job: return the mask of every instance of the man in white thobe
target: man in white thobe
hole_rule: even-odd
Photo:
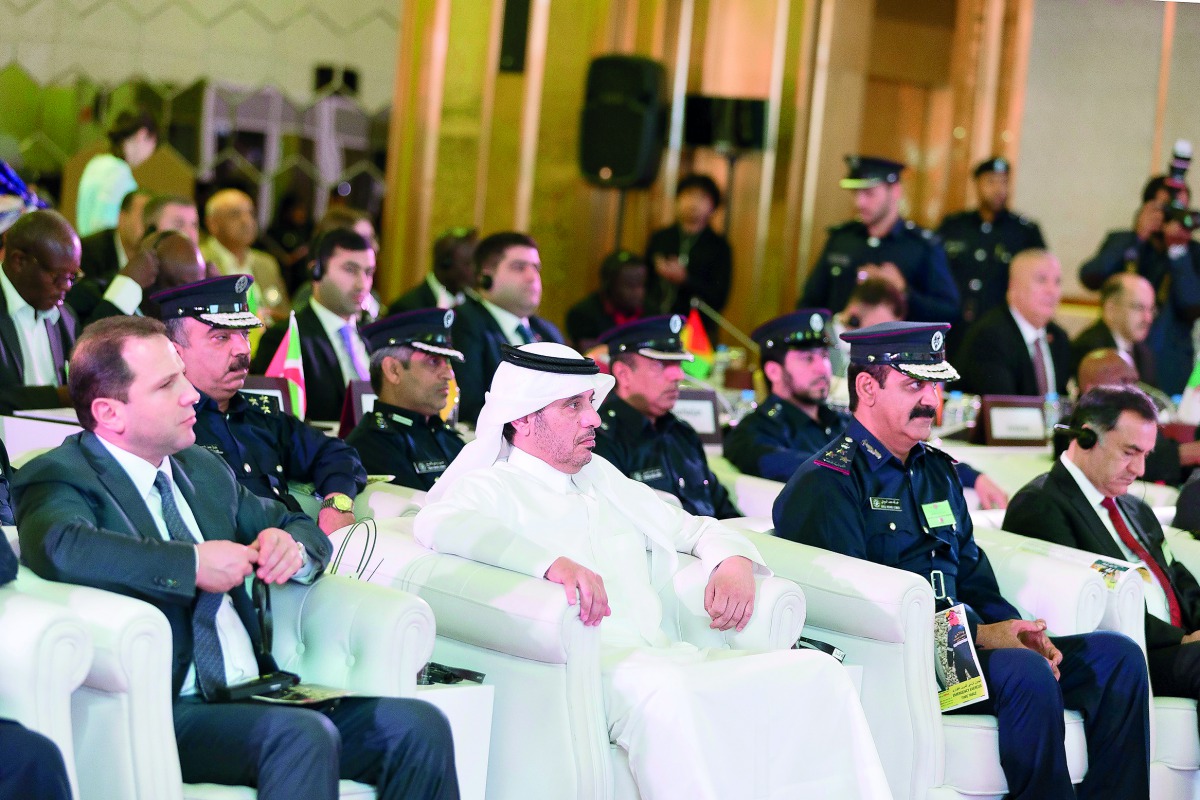
[[[710,575],[703,602],[716,630],[742,630],[754,612],[755,576],[771,574],[750,541],[711,518],[693,516],[659,499],[651,489],[626,477],[592,451],[600,420],[596,410],[614,384],[610,376],[600,375],[593,361],[560,344],[539,343],[506,349],[479,418],[476,440],[464,448],[433,488],[413,527],[418,541],[426,547],[560,583],[585,625],[601,625],[602,674],[610,739],[626,751],[640,794],[645,798],[887,798],[890,793],[856,693],[840,664],[822,653],[790,650],[770,653],[701,649],[680,640],[672,609],[664,609],[657,592],[674,573],[679,552],[699,557]]]

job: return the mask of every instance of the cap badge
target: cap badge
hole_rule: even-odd
[[[935,352],[942,349],[944,342],[944,334],[940,331],[935,331],[931,340],[931,350]]]
[[[444,316],[443,323],[445,328],[449,329],[452,325],[454,318],[454,312],[452,309],[448,309]]]
[[[234,288],[236,293],[240,294],[245,292],[249,286],[250,280],[248,276],[243,275],[239,277],[235,284]]]
[[[681,332],[683,323],[681,315],[673,315],[669,322],[670,333],[677,334]]]
[[[817,313],[813,313],[810,318],[810,326],[813,331],[819,333],[823,327],[823,319],[821,315]]]

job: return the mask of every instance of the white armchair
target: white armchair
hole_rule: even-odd
[[[879,751],[896,800],[1001,798],[1008,789],[999,762],[995,717],[980,715],[942,715],[939,709],[933,661],[933,592],[927,581],[917,575],[760,534],[746,533],[777,575],[796,581],[805,593],[807,608],[805,635],[831,642],[847,653],[846,663],[863,667],[861,700],[876,741],[884,744]],[[1078,572],[1069,580],[1056,580],[1047,592],[1029,593],[1024,583],[1059,565],[1044,555],[1017,551],[1002,554],[1003,588],[1042,611],[1081,629],[1094,628],[1103,614],[1103,601],[1089,576]],[[1081,780],[1086,770],[1086,748],[1080,716],[1068,711],[1067,760],[1074,782]],[[1074,629],[1054,630],[1058,633],[1075,633]]]
[[[0,589],[0,689],[0,717],[13,719],[53,740],[63,755],[74,797],[80,797],[80,785],[75,766],[75,741],[73,731],[72,694],[84,680],[92,663],[93,653],[92,643],[82,623],[68,610],[38,598],[25,590],[31,576],[22,569],[18,579]]]
[[[80,743],[82,797],[158,800],[254,798],[254,789],[206,784],[182,785],[174,736],[170,695],[171,635],[165,617],[148,603],[91,588],[46,582],[31,576],[37,583],[36,594],[80,613],[97,643],[97,658],[77,698],[77,739]],[[433,646],[433,615],[422,600],[384,587],[330,576],[309,587],[291,583],[272,590],[275,631],[273,652],[281,668],[298,672],[307,680],[381,696],[413,696],[417,671],[427,662]],[[341,782],[342,798],[374,798],[374,788],[345,780]],[[80,741],[79,718],[81,710],[84,740]]]
[[[623,751],[609,742],[601,685],[599,628],[584,626],[559,585],[425,549],[411,539],[411,519],[380,520],[380,532],[367,572],[377,581],[419,594],[432,607],[438,622],[435,656],[439,661],[485,673],[496,689],[488,783],[488,798],[572,797],[585,798],[637,797]],[[777,578],[761,579],[754,620],[740,633],[723,633],[709,629],[710,619],[703,610],[703,590],[708,578],[699,561],[683,556],[683,566],[673,580],[681,637],[700,646],[776,650],[793,644],[804,622],[805,597],[791,582]],[[350,551],[346,562],[357,562],[360,554]]]

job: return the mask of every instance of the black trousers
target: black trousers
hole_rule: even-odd
[[[379,800],[455,800],[459,797],[451,733],[446,717],[433,705],[412,699],[349,697],[325,713],[298,707],[251,703],[206,704],[197,698],[183,698],[174,705],[174,721],[183,779],[188,783],[206,782],[257,787],[260,800],[336,800],[339,777],[375,785]]]
[[[0,719],[0,798],[21,798],[25,800],[71,800],[71,791],[62,755],[56,745],[48,738],[41,734],[29,730],[12,720]]]

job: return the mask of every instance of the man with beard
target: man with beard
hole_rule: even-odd
[[[929,579],[939,610],[964,603],[990,697],[964,709],[967,714],[993,714],[997,717],[1000,761],[1012,800],[1076,800],[1066,759],[1064,708],[1082,710],[1088,751],[1088,772],[1079,788],[1079,798],[1149,798],[1149,691],[1145,660],[1138,645],[1121,634],[1107,631],[1052,638],[1043,620],[1025,620],[1001,594],[987,557],[974,540],[971,518],[950,456],[926,444],[935,413],[937,381],[955,380],[959,375],[944,357],[945,324],[890,323],[842,335],[851,342],[850,408],[854,418],[843,437],[810,459],[796,472],[775,502],[773,516],[777,536],[911,572]]]
[[[680,336],[684,319],[678,315],[649,317],[614,329],[601,336],[600,343],[608,346],[611,372],[616,382],[615,392],[609,395],[599,410],[601,421],[594,450],[627,476],[680,499],[683,509],[691,514],[724,519],[743,516],[708,465],[702,443],[692,426],[671,413],[678,399],[683,373],[680,363],[693,357],[683,349]]]
[[[951,356],[955,352],[957,343],[973,323],[993,308],[1003,305],[1008,284],[1009,265],[1015,255],[1029,248],[1046,249],[1045,241],[1037,223],[1008,209],[1011,165],[1004,157],[993,157],[979,164],[973,172],[979,208],[948,215],[937,229],[944,247],[962,299],[961,324],[954,327],[948,337]]]
[[[346,437],[346,442],[357,450],[368,473],[393,475],[392,483],[427,492],[463,447],[463,441],[454,429],[444,424],[439,414],[446,404],[454,372],[449,359],[462,361],[463,355],[454,348],[450,333],[455,311],[434,308],[393,315],[366,327],[363,332],[371,351],[371,385],[377,396],[372,412],[364,415],[358,426]]]
[[[750,335],[759,346],[763,372],[771,388],[771,394],[752,412],[727,433],[724,442],[724,456],[742,473],[785,483],[801,465],[833,439],[840,437],[850,422],[850,415],[827,405],[831,385],[830,336],[832,325],[827,310],[805,309],[790,313],[762,325]],[[955,468],[964,487],[975,489],[982,509],[1004,508],[1008,499],[1006,493],[991,479],[964,463],[958,463]]]
[[[158,294],[151,299],[158,303],[168,334],[185,365],[187,378],[201,394],[195,404],[196,415],[195,434],[199,445],[223,457],[232,468],[240,484],[258,496],[280,501],[296,512],[300,506],[288,492],[288,482],[311,483],[324,500],[316,522],[326,534],[356,521],[352,511],[353,498],[366,486],[366,474],[356,452],[348,445],[286,414],[267,396],[240,393],[250,368],[248,330],[262,325],[256,316],[248,311],[247,294],[253,279],[248,276],[229,276],[203,281]]]
[[[474,254],[477,292],[456,308],[453,334],[466,360],[456,375],[460,392],[460,419],[473,425],[485,400],[485,392],[501,359],[501,344],[514,346],[539,341],[562,343],[564,338],[554,325],[536,314],[542,296],[541,261],[536,242],[526,234],[515,232],[502,232],[489,235],[478,243]]]
[[[198,247],[183,233],[165,230],[149,234],[142,242],[133,257],[111,280],[106,287],[87,276],[73,287],[67,298],[85,326],[103,318],[120,315],[142,315],[154,318],[159,317],[157,306],[149,297],[161,291],[200,281],[204,278],[206,268]]]
[[[1093,325],[1083,331],[1072,341],[1073,371],[1077,370],[1084,357],[1094,350],[1113,348],[1135,369],[1138,379],[1151,386],[1155,385],[1156,372],[1154,355],[1145,342],[1155,318],[1156,305],[1153,287],[1145,278],[1135,273],[1118,273],[1106,279],[1100,290],[1101,316]]]
[[[341,418],[347,386],[351,380],[369,380],[369,355],[358,329],[359,315],[370,294],[376,267],[375,253],[369,242],[353,230],[336,228],[320,236],[313,244],[312,300],[296,314],[306,386],[307,420],[337,421]],[[250,366],[256,375],[265,372],[289,328],[288,322],[280,322],[264,332]]]
[[[18,409],[49,408],[70,405],[66,388],[66,364],[79,329],[79,323],[73,311],[64,304],[65,297],[79,273],[81,247],[79,238],[66,219],[53,210],[36,210],[21,216],[5,234],[5,257],[0,269],[0,413],[9,414]]]
[[[942,245],[931,232],[900,216],[899,206],[902,194],[900,178],[904,165],[887,159],[861,156],[847,156],[848,176],[841,181],[842,188],[853,190],[857,219],[832,228],[823,251],[811,272],[798,306],[824,308],[839,312],[845,307],[856,284],[873,277],[885,278],[906,295],[910,317],[915,320],[952,319],[959,314],[959,298]]]

